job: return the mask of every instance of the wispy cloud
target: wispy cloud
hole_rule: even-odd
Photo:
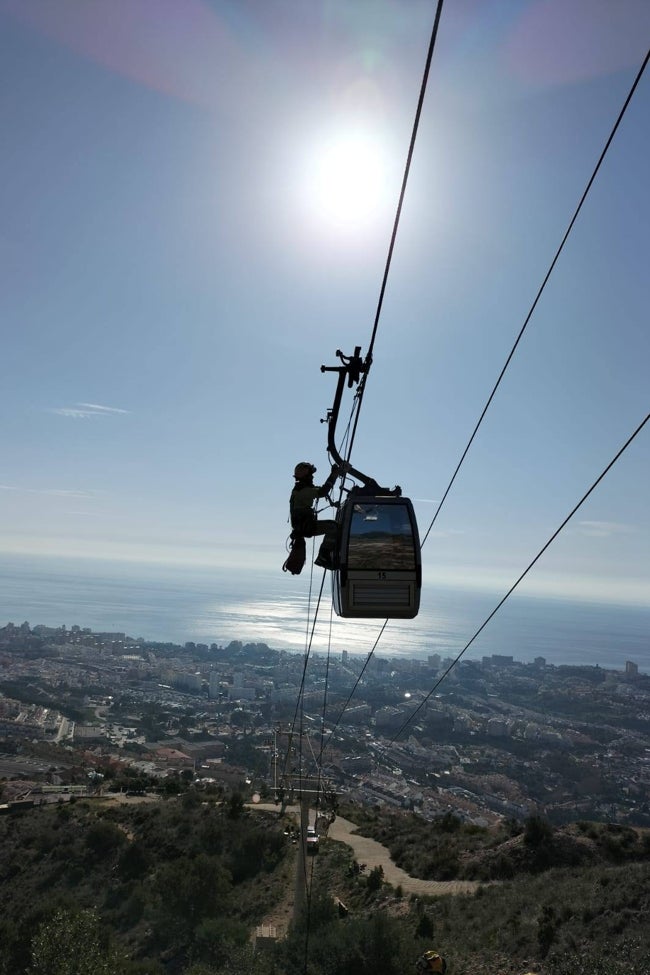
[[[68,489],[57,489],[51,488],[39,489],[23,487],[15,485],[0,484],[0,490],[14,492],[24,494],[30,494],[52,496],[65,498],[82,499],[95,499],[97,495],[91,492]]]
[[[80,402],[71,407],[52,408],[50,412],[60,415],[78,419],[96,416],[105,416],[123,414],[128,414],[130,411],[124,409],[89,403]]]
[[[99,413],[116,414],[128,414],[130,411],[124,409],[89,403],[78,403],[77,406]]]
[[[578,525],[580,532],[585,535],[591,537],[608,537],[613,535],[628,534],[633,533],[633,527],[625,524],[606,521],[580,521]]]

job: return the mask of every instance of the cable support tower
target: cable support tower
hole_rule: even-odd
[[[395,743],[405,730],[418,714],[451,671],[458,663],[465,653],[534,566],[571,519],[642,430],[650,418],[650,412],[645,417],[601,473],[524,570],[452,662],[415,710],[404,723],[391,740],[391,744]]]

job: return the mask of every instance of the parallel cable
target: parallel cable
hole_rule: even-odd
[[[331,644],[333,617],[333,602],[330,605],[330,613],[328,643],[326,663],[325,685],[324,689],[322,715],[321,718],[320,741],[319,753],[317,762],[318,774],[318,793],[320,794],[322,767],[322,760],[324,749],[325,723],[327,712],[330,662],[331,654]]]
[[[435,47],[444,0],[438,0],[416,110],[399,197],[390,240],[368,351],[366,355],[367,369],[356,391],[344,440],[348,435],[353,416],[354,420],[345,458],[349,462],[352,451],[369,370],[372,363],[372,356],[394,251],[415,145]],[[375,644],[342,712],[339,716],[335,727],[337,727],[369,661],[374,652]],[[386,620],[377,639],[377,643],[383,633],[388,620]],[[343,490],[341,483],[339,502]],[[332,731],[327,741],[331,740]]]
[[[649,50],[638,72],[599,158],[566,231],[537,293],[516,339],[465,448],[422,541],[421,546],[425,544],[428,537],[449,493],[500,384],[528,325],[580,212],[610,146],[644,72],[650,56]]]
[[[350,702],[356,691],[368,666],[381,637],[389,621],[387,618],[383,624],[372,648],[368,654],[365,662],[347,699],[343,707],[340,712],[334,725],[328,736],[327,740],[324,747],[327,748],[335,733],[345,712],[349,706]]]
[[[301,695],[303,691],[305,678],[305,668],[303,668],[303,676],[299,691],[292,725],[288,734],[287,747],[287,752],[283,771],[281,779],[285,778],[290,758],[298,711],[300,705]],[[307,612],[305,638],[305,655],[307,655],[309,647],[309,626],[311,607],[313,580],[313,556],[315,548],[315,540],[312,538],[312,553],[311,566],[307,604]],[[299,752],[301,768],[301,754],[302,744],[300,740]],[[299,732],[302,733],[302,725]]]
[[[350,458],[354,442],[378,327],[402,209],[434,49],[444,0],[438,1],[405,169],[375,316],[371,338],[366,359],[367,367],[355,396],[356,414],[349,441],[346,461]],[[421,543],[425,544],[479,428],[533,314],[576,220],[650,57],[648,52],[574,214],[514,344],[463,453],[454,473]],[[399,737],[427,702],[440,684],[546,550],[637,435],[650,418],[649,413],[632,435],[524,571],[409,718],[399,730],[393,741]],[[298,710],[303,700],[306,673],[325,577],[324,573],[313,622],[312,633],[305,656],[302,678],[291,732],[293,736]],[[329,738],[329,742],[352,698],[387,624],[386,619]],[[307,967],[309,930],[310,926],[308,912],[305,949],[305,972]],[[354,413],[354,404],[346,436]],[[309,913],[311,895],[307,905]]]
[[[435,683],[433,687],[391,740],[391,744],[396,741],[428,701],[443,681],[457,664],[472,644],[548,548],[570,520],[588,498],[650,419],[650,412],[642,421],[587,491],[540,550],[477,630],[461,651]]]
[[[366,358],[368,367],[356,391],[344,438],[348,443],[345,460],[349,461],[351,455],[359,418],[368,373],[372,360],[372,354],[377,333],[403,205],[427,86],[444,0],[438,0],[437,6],[424,69],[405,167],[384,270],[370,341]],[[337,727],[375,649],[375,644],[342,712],[339,716],[335,727]],[[386,620],[377,639],[377,643],[387,624]],[[343,490],[343,477],[339,495],[339,503]],[[349,431],[353,416],[354,420],[351,435]],[[331,740],[332,731],[327,741]]]
[[[649,49],[635,78],[584,191],[557,250],[542,282],[516,339],[504,364],[446,489],[423,538],[420,547],[423,548],[448,496],[492,401],[527,327],[560,256],[617,131],[650,59]],[[346,709],[358,683],[358,681],[346,704]],[[352,437],[353,440],[357,423],[355,419]],[[377,640],[369,656],[375,652]],[[376,326],[373,332],[373,343],[376,332]],[[365,384],[366,374],[361,382]],[[361,387],[357,395],[363,392]],[[385,623],[380,636],[385,628]]]
[[[298,718],[299,711],[302,712],[302,704],[304,696],[304,689],[308,664],[321,600],[325,581],[326,571],[324,570],[313,620],[312,626],[305,653],[301,681],[298,692],[294,714],[289,734],[289,741],[283,774],[283,779],[286,775],[289,761],[292,740],[295,733],[295,728]]]

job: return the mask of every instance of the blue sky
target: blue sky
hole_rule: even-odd
[[[420,0],[182,0],[107,0],[85,5],[72,0],[0,0],[0,123],[0,269],[2,456],[0,483],[0,552],[281,568],[293,464],[308,458],[327,474],[324,416],[335,384],[319,367],[369,341],[435,7]],[[426,528],[555,252],[648,48],[650,5],[644,0],[446,0],[355,448],[354,463],[384,483],[401,483]],[[501,589],[518,575],[648,412],[650,347],[648,324],[648,182],[650,75],[645,75],[531,323],[424,550],[425,578],[432,584]],[[650,429],[645,429],[529,577],[526,592],[639,602],[650,602]],[[326,166],[342,156],[353,187]]]

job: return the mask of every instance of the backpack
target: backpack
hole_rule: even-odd
[[[294,531],[291,535],[291,539],[290,543],[291,547],[289,555],[282,567],[283,571],[288,571],[295,575],[299,575],[303,569],[306,559],[306,548],[304,536]]]

